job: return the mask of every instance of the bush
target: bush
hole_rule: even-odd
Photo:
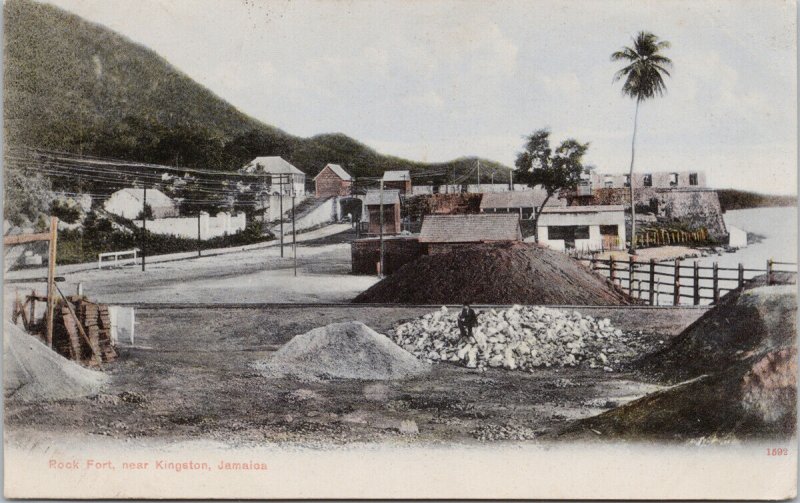
[[[82,230],[67,230],[59,232],[58,251],[60,264],[68,264],[95,261],[99,253],[128,250],[135,248],[142,249],[142,230],[134,225],[128,220],[117,218],[115,223],[105,218],[98,218],[93,214],[88,214]],[[275,239],[271,234],[265,235],[262,222],[251,221],[244,230],[231,235],[221,236],[200,242],[200,250],[239,246]],[[146,255],[155,255],[193,251],[198,249],[198,240],[167,235],[154,234],[147,230],[146,235]]]
[[[70,224],[74,224],[80,219],[82,211],[79,206],[73,206],[59,200],[54,200],[50,206],[50,212],[52,216],[56,216],[60,220]]]

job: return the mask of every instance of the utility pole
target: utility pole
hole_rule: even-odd
[[[513,169],[509,171],[509,190],[511,191],[515,190],[513,188]]]
[[[200,211],[198,211],[197,222],[197,251],[198,257],[201,257],[201,218]]]
[[[481,166],[479,158],[477,161],[477,166],[478,186],[478,192],[480,192],[481,186]]]
[[[295,199],[296,195],[293,187],[291,192],[292,200],[292,244],[293,252],[294,272],[294,276],[297,277],[297,261],[296,238],[296,234],[295,203]]]
[[[279,174],[280,186],[279,202],[280,220],[280,255],[282,259],[284,256],[284,242],[283,219],[283,182],[283,174]]]
[[[384,241],[383,237],[384,225],[384,201],[383,197],[384,191],[384,182],[381,178],[380,187],[380,191],[379,195],[380,199],[380,215],[379,219],[380,225],[379,237],[380,241],[380,256],[379,277],[384,277]]]
[[[142,271],[145,272],[146,252],[146,217],[147,199],[146,182],[143,186],[143,194],[142,225]]]
[[[46,336],[48,346],[52,349],[53,345],[54,312],[55,306],[55,292],[56,284],[55,279],[57,246],[57,236],[58,218],[51,215],[50,220],[49,251],[48,258],[48,286],[47,291]],[[31,316],[31,322],[33,322],[33,316]]]

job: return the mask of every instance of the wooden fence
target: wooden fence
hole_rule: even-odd
[[[645,247],[669,245],[676,244],[703,243],[707,242],[709,238],[709,234],[706,228],[702,228],[694,231],[687,231],[674,229],[654,228],[645,228],[636,233],[636,243],[637,247]]]
[[[740,262],[737,267],[723,267],[715,262],[710,266],[700,264],[696,261],[686,266],[681,259],[668,262],[625,260],[593,258],[583,260],[589,263],[591,269],[604,275],[634,298],[642,300],[650,305],[713,304],[717,303],[722,295],[743,286],[746,280],[765,273],[767,284],[773,284],[777,273],[797,275],[797,264],[789,262],[778,262],[771,259],[767,261],[764,268],[746,268]]]

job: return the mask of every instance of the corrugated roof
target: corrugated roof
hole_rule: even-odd
[[[522,237],[518,215],[510,214],[468,214],[466,215],[428,215],[424,217],[419,239],[419,243],[466,243],[496,241],[521,241]]]
[[[589,213],[612,212],[624,212],[624,206],[620,205],[587,205],[585,206],[552,207],[547,206],[543,209],[543,213],[552,213],[556,214],[561,213]]]
[[[345,181],[351,181],[352,177],[338,164],[327,164],[314,178],[315,181],[325,169],[325,168],[329,168],[340,178]]]
[[[303,172],[279,156],[264,156],[262,157],[257,157],[251,161],[240,170],[240,172],[251,173],[282,174],[291,174],[304,175]]]
[[[383,190],[383,205],[390,205],[399,204],[400,200],[399,195],[399,190],[395,189]],[[364,204],[369,206],[381,204],[381,190],[368,190],[365,197]]]
[[[174,203],[172,199],[157,189],[147,189],[147,204],[151,206],[173,205]],[[144,201],[144,190],[137,188],[125,188],[117,192],[124,192],[130,195],[139,201]]]
[[[483,194],[480,206],[481,210],[492,208],[539,208],[547,195],[546,190],[536,187],[530,190],[501,192],[488,192]],[[547,202],[546,207],[557,207],[566,206],[566,199],[561,199],[554,195]]]
[[[383,175],[383,181],[406,181],[410,180],[410,171],[406,170],[402,170],[400,171],[385,171]]]

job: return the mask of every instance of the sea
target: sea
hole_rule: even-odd
[[[720,268],[736,268],[741,263],[746,270],[745,280],[766,273],[767,263],[770,259],[781,264],[774,265],[774,271],[797,271],[798,255],[798,207],[770,207],[727,211],[723,216],[727,227],[733,226],[746,231],[751,242],[748,246],[732,252],[722,252],[698,258],[688,258],[681,263],[685,266],[691,266],[695,261],[701,266],[711,266],[716,262]],[[659,305],[672,305],[671,285],[659,285],[658,291],[663,292],[656,297]],[[701,296],[712,296],[712,283],[709,279],[701,279]],[[691,280],[682,282],[681,294],[692,295]],[[735,288],[736,280],[720,282],[720,288]],[[735,271],[720,271],[720,277],[736,278]],[[682,275],[691,276],[692,272],[690,267],[681,270]],[[692,298],[681,298],[681,304],[693,304]],[[711,274],[707,269],[701,272],[701,278],[707,278]],[[711,299],[702,299],[700,304],[709,304]],[[647,274],[636,274],[635,277],[645,279]]]

